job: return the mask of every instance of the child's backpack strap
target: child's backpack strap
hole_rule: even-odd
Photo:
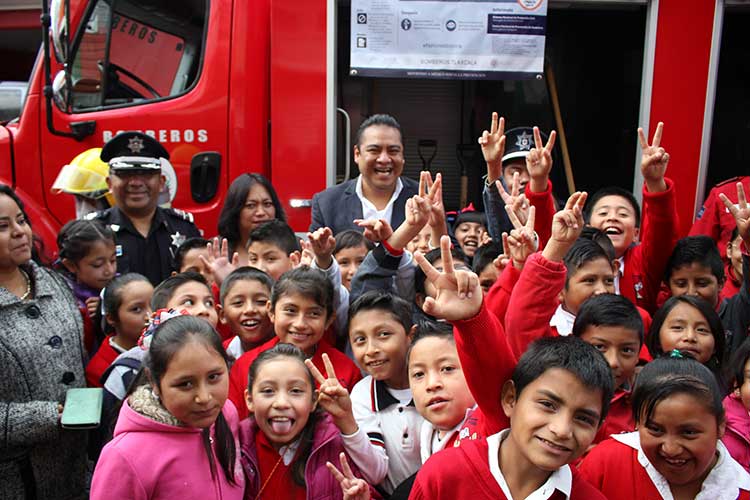
[[[120,366],[130,368],[132,371],[129,371],[122,375],[122,379],[124,387],[128,388],[134,376],[133,371],[138,372],[142,365],[141,360],[127,357],[122,357],[124,358],[117,359],[108,367],[99,379],[100,384],[103,386],[111,373],[115,367]]]

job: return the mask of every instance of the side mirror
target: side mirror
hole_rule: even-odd
[[[69,95],[67,81],[67,75],[65,70],[60,70],[55,76],[52,87],[52,94],[53,100],[57,108],[64,113],[68,113],[69,101]]]
[[[52,0],[50,11],[51,22],[49,35],[53,45],[54,53],[58,63],[63,64],[67,61],[69,44],[68,27],[68,14],[69,0]]]

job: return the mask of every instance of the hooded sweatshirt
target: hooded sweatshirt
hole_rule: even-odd
[[[215,473],[212,477],[210,462],[204,446],[201,429],[184,426],[161,405],[148,386],[141,386],[123,403],[115,429],[113,439],[103,449],[93,476],[90,500],[109,500],[115,498],[126,498],[135,500],[148,499],[242,500],[245,482],[240,462],[237,413],[232,403],[227,399],[222,411],[234,436],[236,455],[234,466],[234,485],[228,481],[218,460],[214,455]],[[211,432],[211,441],[215,442],[213,426]],[[214,454],[217,446],[213,443]]]

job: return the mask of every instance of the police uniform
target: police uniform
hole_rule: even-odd
[[[174,257],[178,248],[186,239],[201,236],[200,232],[194,223],[192,214],[176,209],[156,208],[147,236],[145,237],[135,228],[126,214],[119,207],[115,206],[106,210],[89,214],[88,219],[96,219],[109,226],[115,234],[118,273],[136,272],[144,275],[155,286],[168,277],[174,269]],[[155,139],[139,132],[126,132],[117,135],[102,148],[101,159],[109,164],[110,170],[161,170],[160,159],[168,160],[169,154]]]
[[[717,244],[718,249],[723,259],[726,259],[726,246],[736,225],[735,219],[718,196],[723,193],[733,203],[738,204],[736,183],[741,182],[746,194],[750,192],[750,176],[740,176],[723,181],[712,188],[698,214],[689,234],[690,236],[699,235],[706,235],[712,238]]]

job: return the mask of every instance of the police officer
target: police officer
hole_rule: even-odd
[[[158,197],[165,183],[165,177],[162,172],[162,163],[168,160],[169,154],[160,143],[148,135],[138,132],[125,132],[119,134],[106,143],[101,152],[101,160],[109,164],[107,183],[114,198],[115,206],[106,210],[90,214],[87,218],[100,220],[109,225],[116,235],[116,248],[118,273],[137,272],[146,276],[155,286],[170,275],[174,267],[174,255],[180,244],[188,238],[199,237],[200,233],[194,223],[192,214],[179,210],[158,207]]]

